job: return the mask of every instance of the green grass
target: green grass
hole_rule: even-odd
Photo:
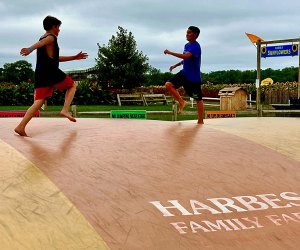
[[[172,104],[164,105],[157,105],[152,105],[147,106],[137,105],[128,105],[124,106],[112,105],[76,105],[77,112],[94,112],[100,111],[123,110],[135,110],[158,111],[172,111]],[[147,119],[154,120],[159,120],[172,121],[172,115],[151,115],[147,114]],[[30,106],[0,106],[0,110],[8,111],[11,110],[27,110]],[[48,116],[47,112],[54,112],[57,112],[61,110],[62,106],[47,106],[47,111],[40,110],[43,117]],[[198,115],[178,115],[177,118],[178,121],[185,120],[196,120]],[[193,109],[189,103],[185,107],[184,111],[187,112],[192,111],[196,113],[197,109],[196,105],[194,105]],[[104,115],[100,116],[90,115],[80,115],[79,117],[87,118],[90,117],[105,118],[110,117]],[[219,110],[219,107],[211,106],[205,106],[205,111],[212,110]],[[240,117],[257,116],[247,112],[242,114],[238,114],[237,116]],[[207,103],[209,102],[204,102]]]
[[[172,111],[172,105],[153,105],[149,106],[135,105],[118,106],[116,105],[108,105],[84,106],[78,105],[77,108],[77,112],[86,112],[101,111],[122,110],[136,110],[157,111]],[[147,119],[154,120],[160,120],[171,121],[172,119],[172,115],[165,114],[161,115],[155,115],[147,114]],[[179,115],[181,116],[177,116],[177,120],[193,120],[197,119],[197,115]],[[191,108],[187,105],[185,111],[196,111],[198,110],[194,107],[193,109]],[[79,117],[94,117],[96,116],[82,115]],[[102,117],[109,117],[107,116],[99,116]]]

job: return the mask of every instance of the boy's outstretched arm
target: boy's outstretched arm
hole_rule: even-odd
[[[22,48],[20,52],[20,53],[22,56],[26,56],[28,55],[36,49],[37,49],[46,45],[50,44],[54,42],[54,38],[51,36],[47,36],[47,37],[39,41],[28,48]]]
[[[170,51],[166,49],[165,51],[164,49],[164,54],[168,54],[174,56],[178,58],[185,59],[183,60],[190,58],[192,55],[192,53],[188,52],[184,53],[184,54],[173,52]]]
[[[88,54],[84,52],[80,51],[82,52],[80,52],[77,54],[73,56],[61,56],[59,57],[59,61],[62,62],[74,60],[78,60],[85,59],[88,57]]]

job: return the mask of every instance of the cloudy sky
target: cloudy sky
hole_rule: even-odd
[[[159,69],[163,72],[168,71],[169,66],[177,62],[176,58],[163,54],[163,50],[167,49],[177,52],[182,52],[185,42],[185,33],[188,26],[193,25],[197,26],[202,30],[198,40],[202,47],[202,72],[236,69],[243,70],[256,68],[256,49],[246,37],[245,32],[256,34],[265,40],[272,40],[296,38],[300,38],[300,1],[292,0],[288,1],[270,0],[251,1],[247,0],[115,0],[53,0],[49,1],[31,0],[1,0],[0,5],[1,26],[0,47],[0,68],[6,63],[10,63],[23,59],[19,54],[20,49],[34,44],[43,33],[42,21],[46,15],[53,15],[62,21],[61,31],[59,37],[60,55],[73,55],[82,50],[90,55],[87,60],[61,63],[60,68],[65,69],[76,69],[94,67],[98,49],[97,43],[107,45],[111,36],[116,34],[118,25],[133,33],[139,51],[148,56],[150,65]],[[298,57],[263,58],[262,68],[280,69],[285,67],[298,66]],[[35,54],[30,54],[26,59],[35,67]]]

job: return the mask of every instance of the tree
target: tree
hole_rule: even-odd
[[[0,81],[4,81],[3,72],[3,68],[0,68]]]
[[[297,82],[298,80],[298,70],[300,69],[293,67],[288,67],[290,68],[285,68],[281,70],[281,81],[284,82],[288,82],[286,81],[293,82]]]
[[[143,85],[147,86],[158,85],[163,85],[165,82],[163,78],[163,74],[160,70],[155,68],[155,67],[150,66],[148,71],[146,75],[145,84]]]
[[[127,30],[119,26],[116,36],[113,35],[109,42],[107,46],[103,45],[102,47],[98,44],[98,59],[96,59],[97,66],[98,72],[98,82],[108,82],[112,87],[117,88],[124,88],[131,89],[135,87],[141,86],[145,79],[145,75],[149,68],[148,61],[148,57],[141,52],[137,50],[137,46],[134,37],[130,31],[128,34]]]
[[[8,63],[4,64],[2,73],[2,77],[4,81],[11,82],[18,84],[24,81],[29,81],[33,80],[34,76],[34,72],[32,69],[32,65],[26,61],[24,60],[20,60],[13,63]]]
[[[241,83],[254,83],[256,78],[256,74],[257,76],[256,70],[246,70],[242,72],[241,79]]]

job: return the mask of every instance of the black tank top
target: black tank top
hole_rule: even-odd
[[[42,47],[37,49],[37,57],[35,73],[35,88],[39,88],[52,86],[58,83],[63,81],[66,77],[65,73],[59,69],[59,47],[57,41],[57,37],[51,34],[48,35],[40,38],[40,41],[50,35],[54,38],[54,58],[50,58],[47,53],[46,48],[45,46]]]

